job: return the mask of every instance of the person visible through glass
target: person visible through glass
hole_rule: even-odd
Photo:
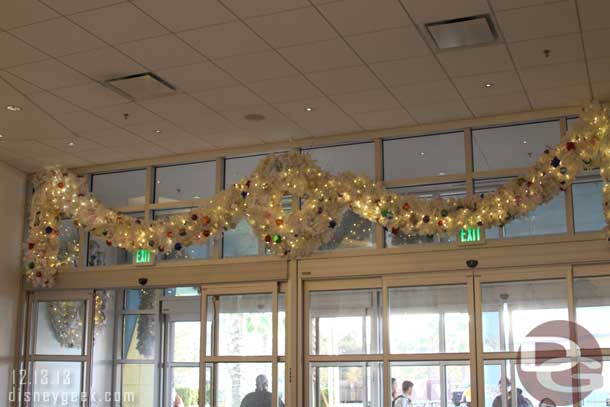
[[[396,379],[397,378],[391,378],[391,399],[392,401],[399,395],[398,390],[398,383]]]
[[[557,407],[556,403],[551,399],[549,398],[544,398],[540,401],[539,406],[540,407]]]
[[[392,402],[392,407],[412,407],[412,402],[411,398],[414,384],[410,381],[406,380],[402,384],[402,394],[398,395]]]
[[[529,399],[523,396],[523,392],[521,389],[517,389],[517,407],[533,407],[533,405]],[[509,407],[512,406],[512,388],[510,380],[506,380],[507,394],[507,404]],[[503,405],[502,394],[500,394],[493,400],[492,407],[505,407]],[[498,386],[502,387],[502,381],[500,381]]]
[[[240,405],[240,407],[272,407],[272,393],[268,391],[268,381],[266,376],[261,374],[256,377],[256,386],[255,391],[250,393],[245,396]],[[280,400],[278,404],[280,407],[284,407],[284,403]]]

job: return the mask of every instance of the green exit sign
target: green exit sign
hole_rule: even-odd
[[[481,230],[481,228],[476,228],[472,228],[462,229],[459,236],[460,243],[464,244],[479,243],[484,243],[485,241],[484,231]]]
[[[153,257],[150,250],[144,249],[138,249],[135,254],[135,264],[142,265],[148,265],[153,264]]]

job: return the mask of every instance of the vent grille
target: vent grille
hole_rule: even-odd
[[[446,49],[487,44],[495,42],[497,38],[497,32],[490,16],[487,15],[474,16],[426,24],[427,29],[436,46],[440,49]]]
[[[118,78],[106,81],[107,85],[113,88],[122,94],[134,100],[139,100],[150,99],[169,95],[175,92],[176,88],[172,85],[151,72],[144,73]]]

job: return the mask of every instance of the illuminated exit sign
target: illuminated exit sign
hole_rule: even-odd
[[[485,238],[484,231],[480,228],[476,228],[472,228],[462,229],[459,235],[459,239],[460,243],[464,244],[485,243]]]
[[[144,249],[138,249],[135,254],[135,264],[140,265],[149,265],[153,264],[153,259],[154,259],[150,250]]]

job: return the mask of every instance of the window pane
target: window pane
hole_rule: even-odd
[[[356,214],[352,211],[348,209],[343,214],[341,220],[336,228],[334,233],[330,241],[320,246],[317,250],[353,249],[351,248],[369,248],[374,246],[374,226],[372,222]]]
[[[92,191],[97,199],[108,208],[114,208],[145,204],[146,178],[146,170],[137,170],[133,171],[127,171],[116,173],[94,175],[92,178]]]
[[[465,286],[408,287],[394,288],[389,289],[390,320],[389,325],[390,347],[391,353],[407,354],[412,353],[469,352],[469,321],[467,305],[467,291]]]
[[[200,291],[199,287],[175,287],[173,288],[168,288],[164,289],[164,296],[174,297],[191,296],[200,296]]]
[[[201,326],[199,321],[180,321],[171,323],[171,332],[173,336],[172,340],[171,359],[174,362],[199,362],[200,338],[200,334]]]
[[[80,236],[78,227],[77,227],[72,219],[65,219],[61,221],[59,229],[59,242],[58,259],[76,267],[78,264],[80,248]]]
[[[149,407],[155,405],[155,364],[123,364],[119,365],[118,376],[122,400],[121,407]]]
[[[383,406],[382,375],[382,362],[346,362],[344,363],[335,363],[331,365],[316,363],[311,364],[311,403],[311,407],[333,407],[337,406],[366,407],[379,407]]]
[[[255,235],[249,223],[243,218],[237,225],[235,229],[224,231],[223,252],[223,257],[255,256],[260,254],[261,250],[261,243],[257,235]]]
[[[156,315],[152,314],[142,314],[138,315],[125,315],[123,318],[123,332],[122,355],[122,359],[133,360],[151,360],[155,359],[156,349]]]
[[[105,394],[112,394],[113,387],[114,355],[116,346],[114,342],[116,325],[115,315],[116,297],[116,292],[113,290],[107,290],[99,291],[95,290],[95,296],[103,296],[104,300],[104,305],[99,313],[96,313],[95,322],[95,336],[93,344],[91,393],[97,397],[105,397]],[[93,402],[91,407],[97,407]]]
[[[262,159],[263,159],[269,154],[260,154],[258,155],[248,156],[244,157],[228,158],[225,161],[225,189],[229,188],[234,184],[239,182],[242,178],[250,175],[255,169]]]
[[[169,405],[174,406],[195,407],[199,405],[199,368],[195,367],[173,367],[171,370],[170,375],[171,396]]]
[[[278,407],[285,407],[286,403],[286,392],[285,379],[286,381],[285,374],[285,363],[281,362],[278,365]]]
[[[81,377],[82,371],[82,364],[79,362],[36,362],[32,363],[32,371],[28,377],[32,384],[31,407],[77,407],[81,406],[79,397],[82,389]]]
[[[124,309],[128,311],[135,310],[152,310],[155,308],[155,304],[159,299],[160,292],[156,289],[129,289],[124,291]]]
[[[215,386],[211,389],[216,392],[216,402],[213,406],[220,407],[231,407],[250,406],[271,407],[272,376],[272,367],[271,363],[217,363],[216,368],[217,376],[216,374]],[[210,401],[206,399],[206,405],[211,405]]]
[[[554,320],[568,320],[568,313],[566,301],[567,293],[566,282],[561,280],[550,280],[546,281],[532,281],[482,284],[483,330],[484,352],[507,351],[516,351],[525,340],[526,335],[534,328],[542,323]],[[569,332],[565,332],[566,337],[569,337]]]
[[[87,266],[93,267],[131,264],[133,261],[133,253],[123,248],[108,245],[106,240],[100,237],[94,236],[89,232],[88,239]],[[130,216],[140,219],[144,218],[144,212],[127,214]]]
[[[335,175],[341,172],[349,171],[357,175],[365,175],[372,179],[375,179],[374,143],[362,143],[358,144],[342,145],[308,149],[304,149],[303,152],[309,154],[317,163],[321,168]]]
[[[215,184],[216,180],[215,173],[216,165],[215,161],[208,161],[189,164],[164,167],[160,167],[155,170],[156,177],[155,188],[155,202],[159,203],[185,200],[200,199],[210,197],[215,194]]]
[[[602,373],[603,377],[603,383],[602,387],[594,391],[588,396],[580,402],[580,407],[608,407],[610,404],[610,361],[605,360],[603,363]]]
[[[472,399],[472,392],[470,382],[470,367],[467,365],[445,365],[446,391],[446,406],[465,407],[470,407]]]
[[[608,317],[610,314],[610,277],[599,277],[595,278],[578,278],[574,280],[574,294],[576,309],[576,322],[587,329],[595,337],[602,348],[610,348],[610,323],[608,323]],[[604,320],[606,323],[599,323]]]
[[[206,259],[211,257],[214,239],[208,238],[204,244],[195,244],[188,246],[183,246],[178,250],[174,247],[167,249],[163,252],[157,252],[157,260],[161,261],[174,260],[185,260]],[[157,210],[153,214],[155,220],[167,218],[173,215],[190,212],[191,208],[186,208],[182,209]]]
[[[83,354],[83,337],[85,330],[85,301],[62,301],[42,302],[37,302],[37,326],[34,353],[42,355],[79,355]]]
[[[533,211],[520,218],[515,219],[505,225],[502,232],[505,238],[520,237],[553,234],[561,234],[567,232],[565,201],[565,194],[562,192],[550,201],[541,205]],[[479,180],[475,181],[475,191],[478,193],[483,193],[495,191],[498,187],[504,184],[508,179],[491,179],[487,180]],[[486,237],[491,238],[498,232],[494,232],[495,227],[490,231],[486,231]]]
[[[406,363],[406,362],[391,363],[390,376],[395,379],[398,385],[398,395],[394,402],[397,407],[409,406],[418,407],[440,407],[443,395],[441,387],[441,367],[438,365],[430,365],[424,366]],[[403,383],[406,381],[413,383],[412,389],[404,393],[403,388],[409,388]],[[403,403],[403,398],[411,398],[411,403]],[[403,397],[399,397],[402,393]]]
[[[549,146],[556,145],[560,140],[560,129],[559,120],[544,122],[473,130],[472,134],[473,140],[474,171],[485,171],[502,169],[527,167],[534,164],[539,155]]]
[[[278,355],[282,356],[285,355],[286,339],[286,322],[285,299],[285,294],[281,293],[278,296]]]
[[[310,334],[310,353],[321,355],[364,354],[372,354],[381,353],[382,349],[382,317],[381,294],[380,289],[368,289],[366,290],[310,292],[310,305]]]
[[[394,188],[391,189],[392,192],[403,195],[412,194],[424,199],[430,200],[434,198],[462,198],[466,196],[466,184],[463,182],[458,182],[454,183],[450,183]],[[394,234],[389,230],[385,230],[385,239],[387,247],[394,247],[409,244],[434,243],[446,243],[457,241],[456,236],[440,235],[431,235],[405,234],[401,232]]]
[[[272,294],[247,294],[245,295],[232,295],[220,296],[218,300],[218,355],[233,355],[237,356],[268,355],[272,354],[272,342],[273,338],[272,325]]]
[[[383,144],[384,164],[384,180],[391,180],[465,173],[465,159],[464,136],[463,132],[450,133],[390,140],[385,140]]]
[[[605,226],[604,212],[602,204],[603,182],[598,175],[592,175],[588,176],[579,176],[576,181],[572,186],[575,232],[591,231],[597,231],[603,229]]]

